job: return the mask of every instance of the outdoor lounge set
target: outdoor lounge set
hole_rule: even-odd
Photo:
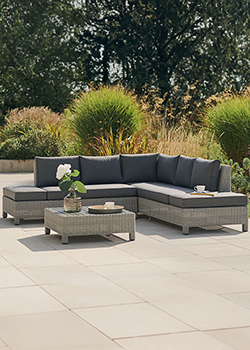
[[[64,157],[36,157],[34,164],[34,186],[27,186],[7,187],[3,188],[3,218],[9,214],[13,216],[15,224],[20,224],[20,219],[33,218],[44,218],[44,208],[63,207],[63,199],[68,193],[60,191],[56,177],[56,171],[59,164],[71,164],[72,168],[80,171],[79,180],[83,182],[87,190],[87,194],[79,194],[82,198],[82,206],[103,204],[107,201],[112,201],[137,214],[141,213],[182,227],[183,234],[189,234],[189,227],[198,227],[233,224],[242,224],[243,231],[248,231],[248,199],[246,195],[231,192],[231,166],[222,165],[219,160],[207,160],[182,156],[169,156],[162,154],[153,153],[147,154],[120,155],[101,157],[80,156]],[[214,195],[193,195],[195,185],[205,185],[207,191],[214,192]]]

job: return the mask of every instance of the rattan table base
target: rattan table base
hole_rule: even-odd
[[[128,232],[130,241],[135,239],[135,213],[125,210],[121,213],[109,214],[90,214],[88,211],[88,207],[82,207],[80,212],[70,213],[65,213],[62,207],[57,207],[55,208],[46,208],[44,211],[44,219],[45,233],[49,235],[51,230],[57,232],[61,237],[61,241],[64,245],[68,243],[68,237],[72,236],[93,235],[103,235],[115,233],[123,233]]]

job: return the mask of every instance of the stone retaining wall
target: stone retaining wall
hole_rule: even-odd
[[[12,160],[0,159],[0,173],[9,173],[28,172],[34,172],[34,159],[26,160]]]

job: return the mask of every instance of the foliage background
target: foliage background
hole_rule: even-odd
[[[64,105],[68,103],[74,90],[81,87],[84,80],[83,53],[79,53],[77,49],[78,43],[74,34],[76,25],[77,11],[73,1],[65,0],[63,2],[55,0],[1,0],[0,9],[0,110],[3,117],[11,109],[33,106],[46,106],[52,108],[56,112],[61,112]]]
[[[250,29],[249,25],[250,7],[250,0],[217,0],[213,1],[199,0],[139,0],[85,0],[2,0],[0,6],[0,110],[3,118],[10,109],[32,106],[47,106],[56,112],[61,112],[68,104],[74,93],[80,90],[86,91],[90,83],[101,84],[122,82],[124,87],[134,89],[136,93],[141,94],[146,85],[149,90],[153,88],[158,90],[166,105],[172,97],[178,101],[195,82],[197,87],[196,100],[203,100],[213,94],[223,91],[226,86],[230,85],[239,91],[250,82],[249,54],[250,48]]]
[[[91,87],[115,86],[119,83],[127,90],[137,96],[137,100],[144,115],[144,129],[129,135],[124,127],[118,130],[100,128],[85,148],[86,154],[111,154],[122,152],[137,153],[155,151],[170,154],[182,154],[207,158],[220,158],[224,160],[230,157],[220,145],[220,138],[210,126],[208,131],[203,124],[204,107],[216,107],[221,100],[228,100],[246,91],[250,81],[250,0],[212,0],[139,0],[63,0],[2,0],[0,4],[0,124],[6,124],[0,129],[2,148],[11,149],[15,157],[20,157],[20,149],[28,158],[31,147],[30,140],[35,145],[42,137],[49,142],[55,155],[74,154],[80,149],[75,142],[76,132],[71,128],[72,120],[67,113],[59,114],[69,108],[81,90],[83,97]],[[237,157],[238,167],[232,163],[238,188],[243,188],[241,180],[249,175],[249,167],[242,160],[249,153]],[[48,117],[48,107],[59,115],[54,118]],[[44,112],[31,110],[33,106],[38,107],[45,106]],[[25,117],[18,121],[18,115],[26,108]],[[46,153],[46,142],[42,149]],[[245,132],[247,141],[250,136]]]

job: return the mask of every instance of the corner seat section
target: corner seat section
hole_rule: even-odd
[[[172,223],[182,227],[183,234],[189,234],[189,227],[200,227],[233,224],[242,224],[243,231],[248,231],[248,215],[247,196],[238,193],[228,192],[220,192],[212,196],[190,195],[193,189],[162,183],[132,183],[137,188],[138,202],[138,212],[142,213],[148,216]]]
[[[240,206],[247,206],[247,196],[239,193],[229,192],[215,192],[215,196],[197,195],[190,195],[193,190],[189,188],[158,182],[152,182],[150,183],[132,183],[133,186],[137,188],[137,193],[138,197],[140,197],[171,205],[182,208],[202,208],[217,207]]]

